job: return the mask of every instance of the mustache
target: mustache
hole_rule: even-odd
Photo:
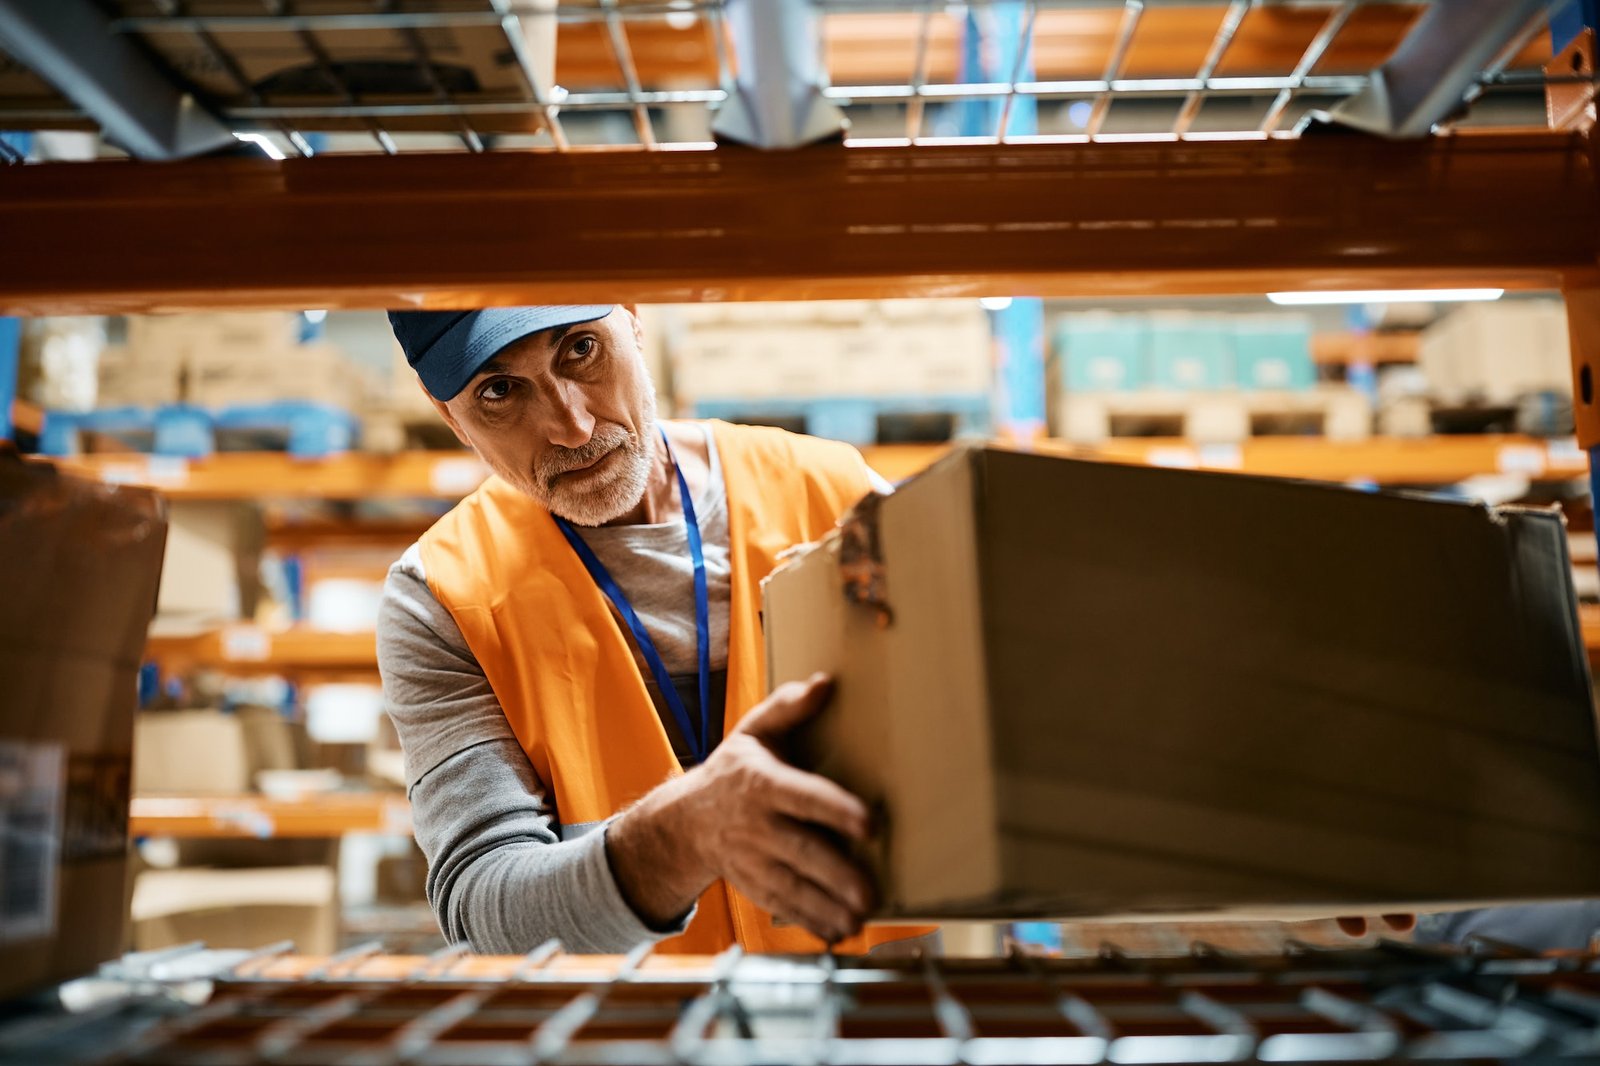
[[[590,440],[577,448],[557,447],[541,458],[538,464],[538,477],[547,489],[552,488],[556,479],[566,473],[589,466],[617,448],[629,445],[634,436],[620,425],[598,426]]]

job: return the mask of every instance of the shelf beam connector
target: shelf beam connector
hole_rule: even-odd
[[[819,16],[810,0],[728,0],[725,17],[733,38],[737,68],[713,128],[716,138],[765,149],[786,149],[842,137],[849,124],[842,111],[822,94],[828,81],[821,54]]]
[[[239,144],[230,129],[162,74],[133,40],[112,32],[108,17],[86,0],[0,0],[0,44],[15,58],[45,79],[99,124],[108,140],[138,157],[148,159],[172,159],[199,155]]]
[[[1367,87],[1328,112],[1313,112],[1303,125],[1325,122],[1399,140],[1426,136],[1439,124],[1454,117],[1477,87],[1481,72],[1536,18],[1548,8],[1549,0],[1437,0],[1420,18],[1389,60],[1375,70]]]

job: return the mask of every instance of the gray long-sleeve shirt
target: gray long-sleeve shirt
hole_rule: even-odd
[[[386,704],[402,743],[415,834],[428,862],[427,894],[445,936],[482,952],[522,953],[555,936],[572,952],[619,952],[683,929],[651,930],[631,910],[616,885],[606,854],[604,825],[566,825],[510,728],[494,692],[459,628],[429,588],[419,550],[414,545],[389,569],[378,621],[378,651]],[[692,717],[698,713],[697,667],[691,566],[682,522],[579,530],[626,594],[647,628]],[[725,489],[714,441],[707,431],[710,462],[709,482],[696,501],[708,576],[713,674],[712,736],[721,736],[721,694],[725,691],[730,577]],[[663,720],[682,760],[687,751],[669,715]]]

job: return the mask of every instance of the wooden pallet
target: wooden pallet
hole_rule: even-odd
[[[1259,436],[1318,436],[1333,440],[1355,441],[1367,439],[1373,430],[1371,401],[1359,391],[1341,385],[1301,391],[1269,391],[1065,393],[1058,402],[1056,436],[1076,444],[1094,445],[1116,437],[1181,437],[1200,443],[1231,443]]]

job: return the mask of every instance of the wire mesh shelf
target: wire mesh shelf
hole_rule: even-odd
[[[205,999],[99,1042],[97,1061],[136,1063],[564,1063],[588,1066],[1041,1066],[1106,1062],[1463,1060],[1547,1061],[1600,1054],[1600,968],[1594,955],[1543,956],[1487,940],[1464,952],[1393,942],[1336,950],[1290,942],[1282,953],[1238,954],[1196,942],[1186,955],[1132,956],[1109,944],[1094,958],[914,959],[897,960],[743,956],[735,949],[715,958],[652,957],[644,946],[625,957],[567,955],[552,942],[522,958],[473,956],[453,947],[425,957],[386,956],[368,944],[324,960],[292,956],[285,944],[207,967],[197,944],[121,966],[122,979],[172,989],[207,978]],[[25,1041],[0,1028],[0,1061],[49,1051],[109,1013],[102,1007],[50,1027],[33,1024]]]
[[[711,123],[739,64],[729,40],[725,0],[519,0],[110,0],[110,29],[146,47],[165,74],[235,130],[262,139],[280,152],[529,149],[686,149],[712,147]],[[1430,5],[1414,0],[1011,0],[1022,12],[1016,39],[1004,41],[1000,80],[963,77],[968,24],[982,29],[999,5],[989,0],[815,0],[827,98],[852,121],[847,144],[912,144],[960,141],[1287,136],[1307,110],[1329,107],[1360,92]],[[1474,77],[1471,109],[1452,121],[1462,125],[1543,127],[1551,7],[1545,7]],[[93,129],[93,121],[27,68],[0,55],[0,129]],[[974,139],[955,117],[962,104],[984,101],[999,115],[992,131]],[[1022,100],[1037,108],[1037,133],[1012,133],[1012,114]]]

